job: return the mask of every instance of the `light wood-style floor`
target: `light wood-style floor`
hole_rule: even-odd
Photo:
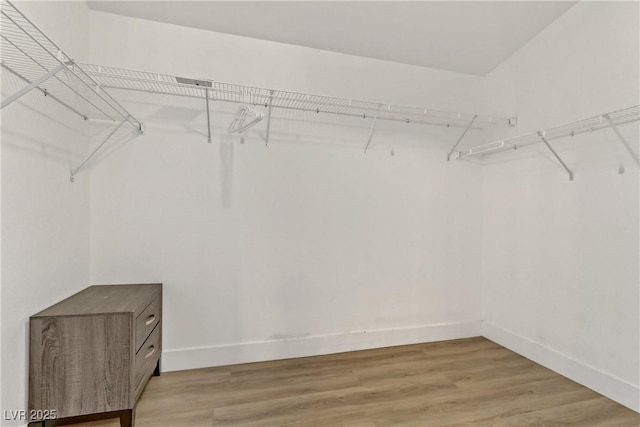
[[[379,349],[323,356],[166,373],[151,379],[136,409],[136,427],[228,426],[347,427],[415,426],[420,427],[463,426],[610,426],[635,427],[640,425],[640,415],[574,382],[483,338],[468,339]],[[76,426],[119,426],[115,420]]]

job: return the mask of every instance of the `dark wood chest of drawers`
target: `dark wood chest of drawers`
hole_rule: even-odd
[[[134,421],[133,410],[138,399],[151,376],[158,375],[162,343],[162,284],[137,284],[133,285],[106,285],[92,286],[46,309],[30,318],[29,405],[29,414],[36,414],[29,425],[43,425],[50,426],[99,418],[120,417],[121,425],[132,426]]]

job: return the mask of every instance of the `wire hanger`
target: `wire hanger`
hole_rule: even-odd
[[[237,110],[229,126],[228,131],[230,134],[235,133],[242,133],[259,122],[264,118],[263,112],[259,111],[249,104],[246,104],[244,100],[245,96],[244,90],[242,93],[242,103]]]

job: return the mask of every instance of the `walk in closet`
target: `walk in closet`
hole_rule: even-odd
[[[3,426],[25,426],[35,386],[38,402],[73,400],[65,416],[114,415],[127,425],[363,425],[544,425],[556,422],[623,425],[640,421],[640,9],[639,2],[347,2],[1,1],[1,74],[1,367]],[[29,319],[71,305],[79,328],[69,336],[101,336],[99,324],[82,318],[97,313],[127,323],[129,332],[92,340],[93,351],[105,344],[127,369],[118,376],[131,394],[122,409],[107,396],[112,355],[67,360],[78,339],[58,340],[55,327],[38,327],[39,346],[37,358],[29,345]],[[154,295],[117,302],[123,313],[108,311],[108,300],[54,305],[91,285],[153,285]],[[88,358],[102,381],[54,386],[28,372],[30,365],[74,371],[55,378],[85,378]],[[81,393],[97,397],[89,411],[76,401]],[[111,286],[89,292],[109,298]],[[524,410],[522,396],[530,396],[531,409]]]

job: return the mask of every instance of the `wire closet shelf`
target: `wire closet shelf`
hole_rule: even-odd
[[[202,99],[214,102],[226,102],[251,105],[271,109],[295,110],[312,113],[346,116],[431,125],[437,125],[451,127],[465,127],[472,121],[477,128],[484,125],[503,126],[515,126],[515,118],[510,118],[442,111],[425,108],[401,106],[381,103],[263,88],[206,80],[198,80],[163,74],[90,64],[81,64],[83,69],[104,88],[129,90]]]
[[[142,124],[110,95],[57,45],[39,29],[9,1],[2,0],[0,11],[1,67],[16,77],[19,82],[24,85],[2,100],[1,108],[3,109],[33,89],[56,101],[85,120],[90,119],[99,119],[122,123],[127,122],[140,132]]]
[[[553,127],[510,138],[475,146],[462,151],[457,151],[457,158],[461,158],[487,155],[492,153],[510,149],[515,149],[532,144],[564,138],[608,128],[612,128],[620,138],[617,126],[633,122],[640,120],[640,105],[630,107],[601,114],[595,116]]]

